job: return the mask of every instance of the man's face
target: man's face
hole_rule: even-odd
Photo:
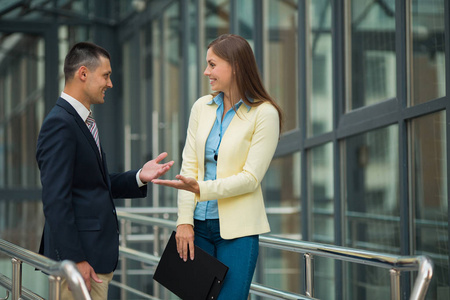
[[[88,70],[86,74],[88,76],[86,81],[85,92],[86,97],[90,104],[100,104],[104,103],[104,99],[106,90],[113,87],[112,82],[110,77],[112,72],[110,61],[108,58],[101,56],[100,59],[100,65],[94,70]]]

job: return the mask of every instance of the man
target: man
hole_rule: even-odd
[[[44,121],[38,139],[36,157],[41,173],[43,209],[46,220],[39,253],[58,261],[66,259],[74,261],[84,279],[93,299],[107,299],[108,284],[111,280],[118,261],[119,234],[117,217],[113,198],[130,198],[145,197],[147,192],[146,183],[166,173],[174,163],[159,164],[168,154],[163,152],[155,159],[148,162],[139,170],[113,174],[108,173],[105,154],[99,141],[96,125],[91,115],[91,105],[104,103],[105,90],[112,88],[110,56],[106,50],[92,43],[83,42],[74,45],[66,56],[64,65],[65,81],[64,91]],[[62,299],[73,299],[64,279],[61,290]]]

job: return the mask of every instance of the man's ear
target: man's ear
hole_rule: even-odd
[[[82,66],[77,70],[76,77],[80,79],[78,80],[84,81],[86,80],[88,72],[88,69],[84,66]]]

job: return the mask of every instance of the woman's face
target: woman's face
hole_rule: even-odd
[[[222,92],[228,96],[232,86],[232,69],[230,64],[216,55],[211,48],[209,48],[206,56],[207,66],[204,72],[205,76],[209,77],[210,84],[213,91],[218,91]]]

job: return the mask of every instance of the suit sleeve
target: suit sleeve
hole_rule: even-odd
[[[269,166],[275,152],[278,143],[279,135],[279,118],[278,113],[274,107],[270,105],[262,105],[258,108],[258,112],[255,122],[255,130],[252,137],[246,161],[241,172],[231,176],[208,181],[199,181],[200,193],[199,201],[204,201],[216,199],[222,199],[241,195],[252,192],[258,188]]]
[[[37,152],[37,160],[41,173],[43,210],[50,233],[55,244],[55,250],[59,259],[70,259],[76,262],[87,260],[82,248],[79,235],[75,221],[75,217],[72,200],[72,186],[74,170],[76,143],[71,125],[67,121],[62,118],[50,118],[43,124],[38,141]]]
[[[127,172],[121,173],[110,173],[111,189],[112,195],[114,199],[123,198],[141,198],[146,197],[147,193],[147,184],[139,188],[136,178],[136,174],[139,170],[132,170]]]

